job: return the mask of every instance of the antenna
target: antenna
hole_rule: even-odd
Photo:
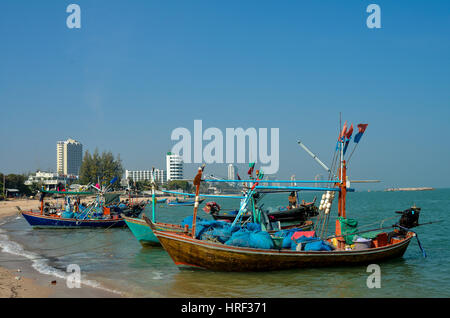
[[[300,141],[298,141],[298,143],[309,155],[325,169],[328,173],[332,174],[331,169],[327,166],[313,153]]]

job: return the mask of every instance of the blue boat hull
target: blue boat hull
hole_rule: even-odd
[[[160,243],[156,236],[153,233],[152,229],[148,226],[144,220],[132,218],[125,218],[125,222],[131,231],[138,241],[140,243],[144,246],[160,246]]]
[[[109,220],[85,220],[69,219],[57,217],[47,216],[29,212],[22,212],[22,214],[27,221],[30,225],[36,228],[105,228],[120,227],[124,227],[127,225],[123,219]]]

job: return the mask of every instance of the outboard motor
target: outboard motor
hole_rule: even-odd
[[[205,207],[202,209],[206,212],[204,213],[210,213],[212,215],[218,214],[221,209],[220,205],[213,201],[210,202],[206,203]]]
[[[402,211],[396,211],[396,213],[401,214],[401,215],[400,219],[398,223],[401,227],[409,229],[415,227],[419,225],[419,220],[420,212],[421,208],[414,206],[409,209]],[[400,229],[401,232],[404,232],[406,230]]]

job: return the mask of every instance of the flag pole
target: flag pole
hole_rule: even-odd
[[[192,237],[195,238],[196,228],[196,224],[197,212],[199,204],[199,193],[202,175],[205,164],[202,165],[202,166],[198,168],[198,172],[196,176],[195,177],[193,182],[196,187],[195,200],[193,217],[192,226]]]

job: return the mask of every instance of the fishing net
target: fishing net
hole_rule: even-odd
[[[358,227],[358,221],[354,219],[341,217],[337,217],[340,223],[341,229],[341,235],[343,235],[346,243],[350,245],[353,244],[353,239],[355,235],[356,234],[353,234],[358,232],[357,225]]]
[[[61,216],[61,218],[73,218],[74,213],[69,211],[64,211]]]
[[[274,236],[278,237],[283,238],[282,244],[282,248],[288,249],[292,247],[291,246],[293,242],[291,239],[291,238],[294,232],[300,231],[302,230],[298,228],[294,228],[292,229],[282,230],[275,233],[274,232]]]
[[[247,247],[263,249],[274,249],[274,243],[269,233],[262,231],[250,231],[244,228],[242,228],[232,234],[231,238],[224,243],[227,245],[242,247]]]
[[[314,242],[306,243],[303,249],[305,251],[330,251],[334,249],[329,245],[329,244],[324,241],[316,241]]]
[[[249,241],[250,239],[250,233],[249,231],[245,229],[241,229],[241,230],[235,232],[228,241],[225,242],[225,245],[228,245],[240,247],[250,247]]]

